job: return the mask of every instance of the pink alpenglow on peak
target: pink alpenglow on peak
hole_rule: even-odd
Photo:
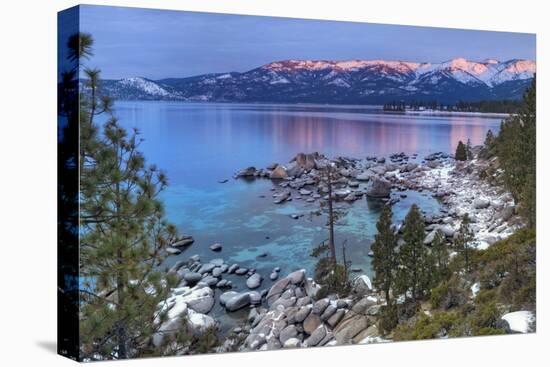
[[[391,72],[405,74],[414,74],[417,78],[429,73],[445,71],[453,75],[456,79],[466,83],[481,83],[492,86],[511,80],[530,79],[536,71],[536,61],[517,59],[502,62],[495,59],[487,59],[480,62],[468,60],[462,57],[458,57],[438,64],[426,62],[422,63],[397,60],[383,60],[379,59],[369,60],[340,60],[336,61],[326,60],[287,60],[272,62],[261,67],[262,69],[271,71],[292,73],[306,70],[315,71],[330,70],[332,76],[336,76],[340,72],[351,72],[370,69],[385,73]]]

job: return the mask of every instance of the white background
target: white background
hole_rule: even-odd
[[[56,318],[56,12],[78,3],[74,1],[52,0],[38,1],[8,0],[2,2],[0,14],[0,64],[0,176],[0,365],[63,366],[75,363],[55,355]],[[547,365],[550,361],[548,282],[549,251],[548,204],[548,163],[550,144],[548,105],[541,103],[549,100],[548,66],[550,30],[549,9],[545,9],[545,1],[497,1],[489,0],[425,1],[415,0],[363,1],[334,0],[330,1],[268,0],[120,1],[91,1],[96,4],[133,6],[293,17],[510,31],[537,33],[538,105],[538,288],[538,331],[536,335],[472,338],[423,342],[408,342],[377,345],[157,359],[116,362],[121,366],[136,366],[217,365],[294,366],[299,364],[380,366],[409,365],[437,366],[494,365],[502,366]]]

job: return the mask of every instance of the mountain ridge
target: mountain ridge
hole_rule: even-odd
[[[213,73],[181,78],[166,78],[158,80],[136,77],[104,81],[104,91],[116,99],[174,100],[216,102],[330,103],[357,103],[378,104],[397,100],[410,101],[437,101],[441,103],[454,103],[460,101],[470,101],[508,99],[519,99],[536,72],[535,60],[515,59],[504,61],[489,59],[480,62],[458,57],[441,63],[415,62],[395,60],[283,60],[271,62],[244,72]]]

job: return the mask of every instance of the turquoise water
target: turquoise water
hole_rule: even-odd
[[[232,179],[233,172],[250,165],[264,167],[274,162],[286,163],[299,152],[319,151],[329,156],[341,155],[355,157],[371,155],[384,156],[397,152],[426,154],[437,151],[452,152],[459,140],[471,139],[473,144],[481,144],[488,129],[497,130],[501,120],[495,118],[391,115],[376,109],[363,107],[235,104],[213,104],[166,102],[116,102],[115,111],[122,125],[128,128],[137,127],[145,140],[141,147],[148,161],[165,170],[169,179],[169,188],[162,194],[168,219],[183,233],[194,236],[196,242],[181,255],[169,259],[168,264],[197,253],[205,260],[218,257],[256,269],[267,279],[274,266],[281,266],[283,273],[304,267],[311,273],[315,260],[309,255],[312,248],[327,238],[326,216],[309,215],[319,209],[319,204],[296,200],[280,205],[272,204],[272,182],[264,179],[249,181]],[[351,204],[340,204],[346,213],[336,225],[336,244],[346,241],[347,257],[367,274],[371,274],[368,252],[375,232],[375,225],[383,204],[379,199],[363,199]],[[407,197],[394,206],[395,220],[402,220],[411,204],[416,203],[427,213],[437,212],[440,204],[427,193],[407,192]],[[216,241],[223,245],[222,253],[213,253],[207,248]],[[305,214],[297,220],[291,218],[290,214]],[[230,179],[226,184],[218,183],[223,179]]]

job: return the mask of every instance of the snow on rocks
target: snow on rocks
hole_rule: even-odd
[[[479,282],[475,282],[470,288],[472,294],[472,298],[475,298],[480,290],[480,284]]]
[[[536,319],[534,314],[530,311],[517,311],[515,312],[507,313],[500,318],[505,321],[506,321],[508,325],[511,332],[522,333],[528,333],[534,331],[534,324]]]
[[[515,232],[522,225],[514,214],[515,203],[509,193],[503,193],[501,188],[496,187],[479,178],[479,170],[484,168],[486,163],[476,159],[466,162],[455,162],[452,158],[442,159],[438,168],[422,170],[422,174],[418,176],[401,176],[400,178],[412,187],[427,189],[442,200],[443,205],[448,209],[448,216],[438,229],[442,230],[447,237],[453,237],[460,224],[461,216],[468,214],[474,230],[475,241],[473,245],[480,250],[486,248],[496,241],[506,238]]]
[[[353,292],[359,296],[363,296],[371,292],[373,289],[372,283],[370,279],[367,275],[361,275],[356,278],[353,282]]]

